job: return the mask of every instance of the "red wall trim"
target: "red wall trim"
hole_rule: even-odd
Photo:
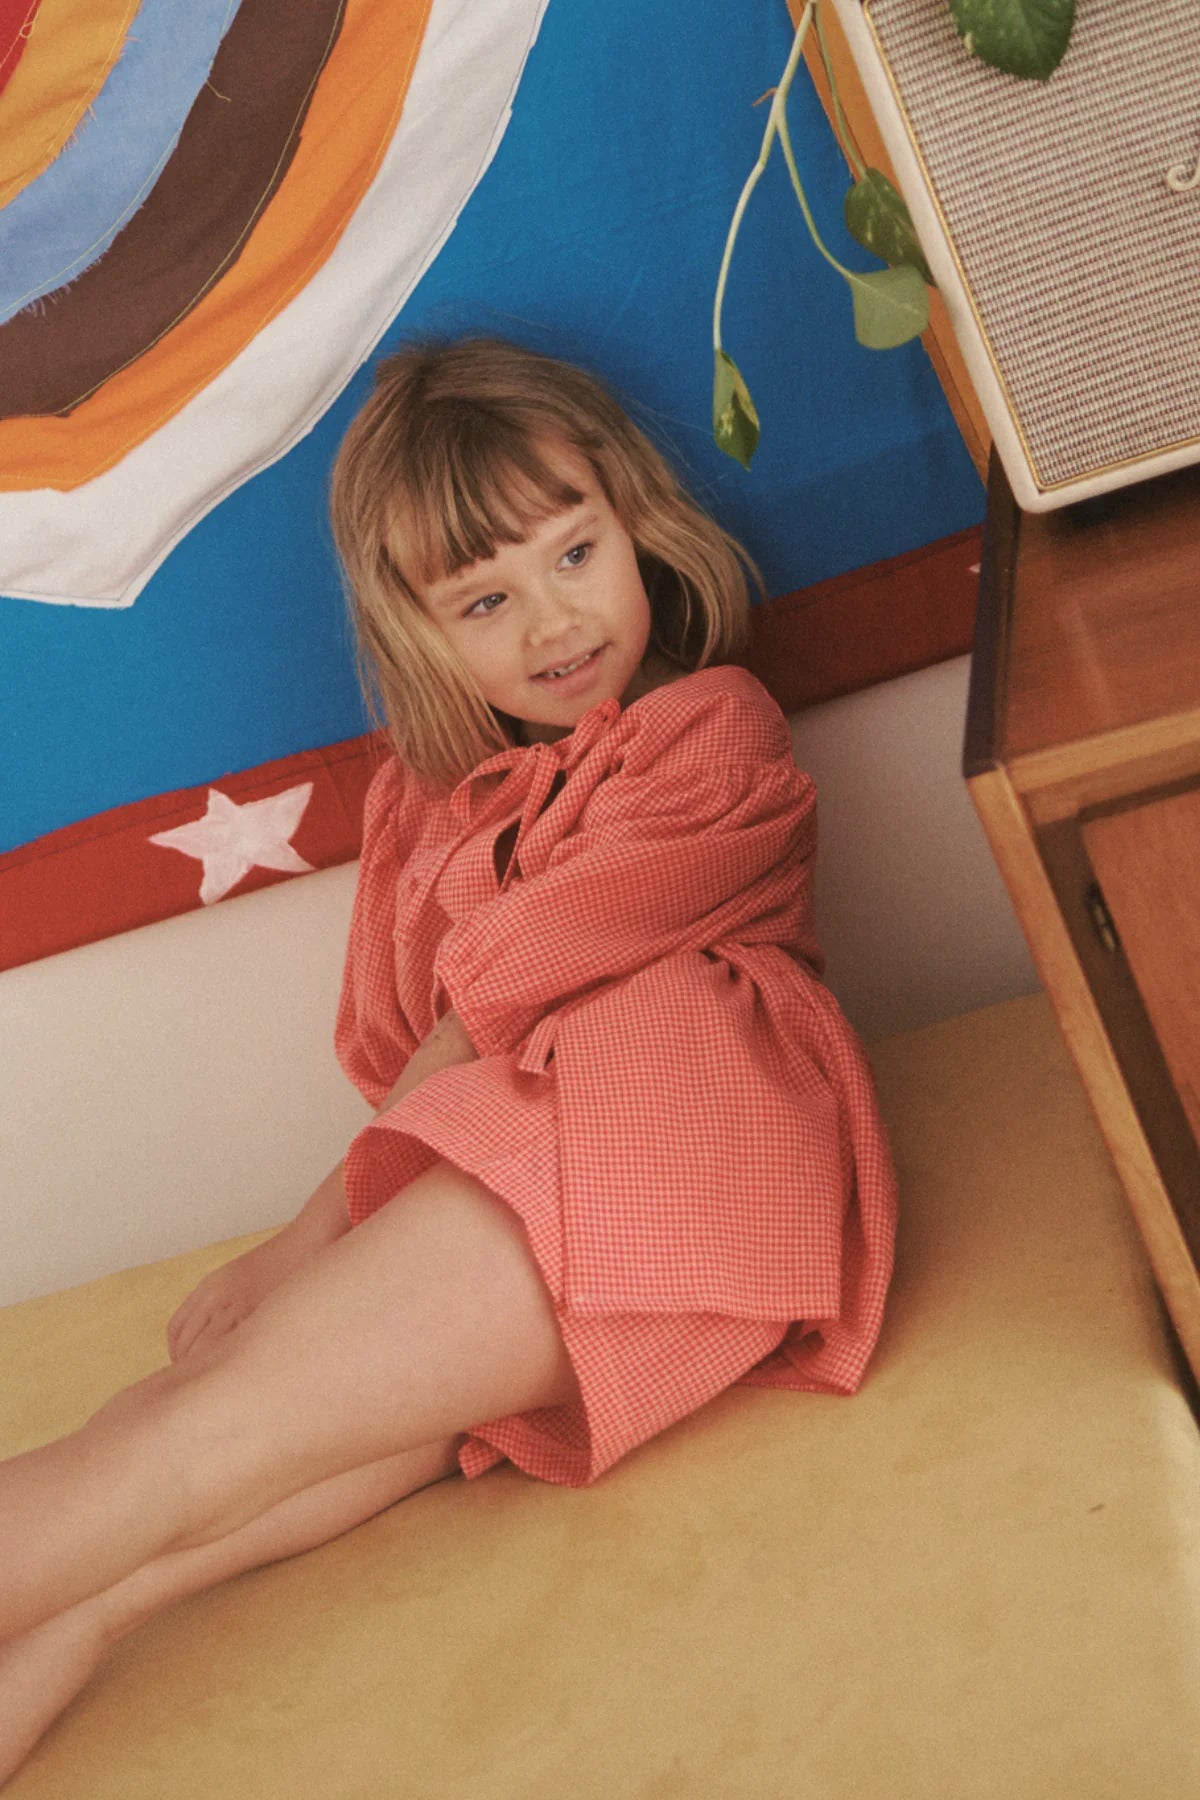
[[[290,841],[295,853],[314,870],[334,866],[358,855],[364,794],[379,760],[379,740],[370,735],[276,761],[193,788],[175,791],[103,813],[48,834],[0,858],[0,969],[6,969],[199,907],[203,866],[196,857],[150,841],[154,835],[204,818],[213,788],[239,807],[312,783],[312,792]],[[292,877],[283,872],[253,866],[230,890],[239,895]]]
[[[197,908],[206,863],[176,847],[151,842],[153,837],[203,819],[215,806],[236,824],[236,809],[291,792],[303,813],[287,842],[309,869],[329,868],[358,856],[364,794],[384,749],[372,733],[96,815],[0,856],[0,971]],[[970,649],[982,531],[975,529],[754,607],[747,663],[787,714],[963,653]],[[250,866],[225,889],[238,895],[293,877],[287,871]]]
[[[747,663],[788,715],[820,701],[856,691],[970,651],[982,540],[981,525],[755,607]]]

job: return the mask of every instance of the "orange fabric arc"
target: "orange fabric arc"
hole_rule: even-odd
[[[137,0],[44,0],[38,11],[22,55],[0,99],[0,205],[6,204],[43,171],[64,147],[118,59],[137,6]]]
[[[291,168],[229,273],[179,325],[66,417],[13,419],[0,424],[0,489],[73,488],[104,472],[169,419],[222,370],[311,278],[330,254],[376,172],[400,116],[422,39],[431,0],[349,0],[341,33],[318,84]]]

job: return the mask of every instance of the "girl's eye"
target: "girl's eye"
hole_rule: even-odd
[[[584,542],[570,549],[563,558],[568,567],[575,568],[582,566],[587,560],[593,547],[590,542]]]
[[[505,596],[500,593],[494,593],[482,597],[468,608],[465,617],[470,617],[482,611],[483,617],[494,611],[503,600]]]

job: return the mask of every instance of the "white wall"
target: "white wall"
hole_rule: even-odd
[[[288,1218],[335,1161],[368,1109],[338,1071],[332,1052],[332,1024],[356,867],[346,865],[0,974],[0,1304]]]
[[[819,841],[816,898],[819,932],[828,958],[826,978],[858,1030],[870,1041],[1037,989],[1038,980],[960,772],[969,660],[963,658],[812,709],[792,721],[797,762],[816,776],[819,800]]]
[[[350,866],[297,880],[0,975],[0,1304],[284,1219],[335,1162],[368,1110],[338,1072],[331,1049],[332,1025],[355,871]],[[966,680],[965,659],[811,710],[793,723],[798,760],[818,777],[822,814],[817,903],[831,986],[868,1040],[1031,990],[1038,985],[958,772]]]

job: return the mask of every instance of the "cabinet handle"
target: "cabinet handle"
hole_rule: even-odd
[[[1093,882],[1085,891],[1084,902],[1097,937],[1105,950],[1110,954],[1119,954],[1121,950],[1120,940],[1113,919],[1098,883]]]

